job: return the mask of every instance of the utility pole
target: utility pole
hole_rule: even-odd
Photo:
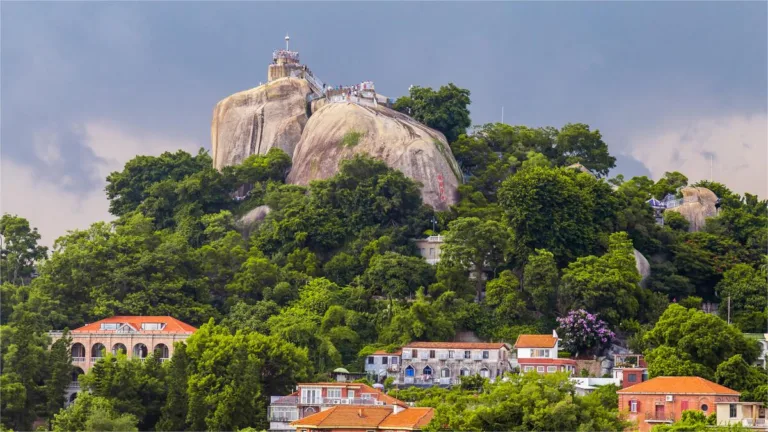
[[[504,108],[502,105],[501,116],[501,123],[504,124]]]
[[[286,47],[286,51],[290,50],[289,49],[289,44],[290,38],[287,34],[285,37]]]
[[[710,154],[710,182],[714,181],[713,180],[713,154]]]

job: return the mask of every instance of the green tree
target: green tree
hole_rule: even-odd
[[[29,283],[37,262],[47,257],[47,248],[38,244],[40,236],[36,228],[31,228],[27,220],[19,216],[4,214],[0,218],[0,281],[9,282],[16,285]]]
[[[734,321],[744,332],[761,332],[765,329],[766,313],[768,306],[766,295],[768,291],[768,285],[766,272],[755,268],[747,264],[737,264],[723,273],[723,278],[715,287],[715,291],[724,304],[728,303],[730,307],[730,313]],[[720,317],[728,317],[728,307],[720,307],[719,311]],[[748,320],[742,319],[751,315],[756,315],[758,319]]]
[[[768,393],[764,390],[768,389],[768,374],[765,369],[748,364],[739,353],[719,364],[715,372],[715,378],[718,383],[742,393],[741,400],[745,401],[768,402]]]
[[[249,426],[263,428],[267,426],[266,409],[269,395],[288,394],[296,382],[308,378],[310,367],[306,352],[277,337],[237,331],[234,335],[225,327],[217,326],[211,321],[203,326],[187,340],[187,353],[189,360],[187,423],[192,430],[235,430]]]
[[[466,271],[475,273],[475,288],[477,302],[482,298],[484,283],[482,275],[488,268],[495,273],[496,269],[505,263],[506,254],[509,247],[510,236],[506,229],[499,223],[492,220],[482,221],[480,218],[471,218],[459,218],[449,224],[449,230],[445,235],[445,240],[441,249],[441,261],[445,260],[448,265],[460,267]]]
[[[71,339],[67,331],[65,331],[61,338],[52,344],[51,348],[48,354],[48,362],[47,369],[49,376],[45,383],[46,414],[49,419],[49,428],[52,427],[50,421],[55,413],[62,409],[65,403],[65,393],[67,386],[71,383],[72,361],[70,353]]]
[[[362,276],[361,283],[373,292],[386,296],[391,303],[395,300],[405,299],[413,296],[420,287],[428,287],[434,279],[434,269],[421,257],[406,256],[393,252],[387,252],[382,255],[376,255],[371,259],[368,267]]]
[[[138,431],[136,418],[130,414],[119,413],[114,407],[110,400],[106,398],[92,395],[87,392],[81,392],[73,404],[59,412],[54,418],[52,431],[57,432],[82,431],[92,432],[109,431],[123,432]]]
[[[550,316],[554,315],[556,308],[556,301],[557,289],[559,282],[559,274],[553,254],[543,249],[537,249],[534,254],[529,255],[523,274],[523,288],[530,297],[533,305],[536,311],[545,316]]]
[[[450,83],[436,91],[429,87],[411,86],[409,96],[398,98],[394,105],[394,109],[409,115],[420,122],[443,133],[449,143],[455,141],[471,124],[468,107],[471,102],[469,90],[460,88]]]
[[[560,289],[561,313],[567,310],[582,308],[598,314],[608,322],[615,325],[619,323],[620,319],[635,318],[639,317],[642,298],[642,290],[639,286],[640,276],[636,268],[632,243],[625,232],[611,234],[608,253],[600,257],[591,256],[580,258],[571,264],[564,270]]]
[[[557,165],[562,166],[580,163],[599,176],[606,176],[611,168],[615,167],[615,158],[609,154],[607,144],[602,140],[602,136],[599,130],[591,131],[588,125],[580,123],[573,124],[569,123],[562,127],[556,137],[556,144],[552,150],[554,154],[549,157],[555,160]]]
[[[515,253],[521,261],[536,249],[546,249],[552,253],[559,265],[564,265],[577,257],[603,250],[608,232],[612,232],[616,226],[619,201],[613,193],[610,186],[588,174],[562,168],[554,169],[535,167],[524,170],[505,180],[499,192],[499,202],[506,214],[507,224],[514,234]]]
[[[187,429],[187,421],[189,400],[187,395],[189,359],[186,350],[186,345],[182,342],[177,342],[174,348],[174,355],[168,363],[166,384],[167,386],[167,397],[161,411],[161,416],[156,426],[156,430],[161,431],[179,431]]]
[[[759,353],[757,342],[744,337],[741,332],[718,317],[699,310],[688,309],[672,303],[667,309],[652,329],[644,334],[643,340],[648,349],[652,350],[664,346],[674,349],[680,358],[702,365],[713,373],[719,364],[737,354],[741,354],[744,360],[751,363]],[[653,362],[649,360],[649,369],[653,368]],[[666,353],[658,358],[668,357]]]

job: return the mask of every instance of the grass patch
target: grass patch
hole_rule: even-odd
[[[357,145],[361,139],[365,134],[364,132],[354,131],[354,130],[346,133],[343,137],[341,142],[343,146],[348,147],[353,147]]]

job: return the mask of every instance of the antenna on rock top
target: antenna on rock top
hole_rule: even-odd
[[[290,50],[289,49],[289,44],[290,38],[287,34],[285,37],[286,47],[286,51]]]

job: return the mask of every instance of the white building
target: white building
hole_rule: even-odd
[[[559,337],[554,329],[551,335],[519,335],[515,344],[517,365],[521,372],[531,372],[546,373],[565,372],[574,373],[577,365],[575,360],[568,358],[558,358],[559,344]]]

